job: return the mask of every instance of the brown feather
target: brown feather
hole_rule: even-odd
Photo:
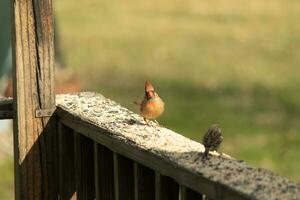
[[[217,124],[213,124],[208,130],[203,137],[203,141],[202,141],[205,148],[204,158],[208,156],[208,152],[211,151],[218,150],[223,140],[223,138],[221,130]]]

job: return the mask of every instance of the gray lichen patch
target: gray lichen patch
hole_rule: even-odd
[[[300,186],[267,170],[252,167],[238,160],[230,159],[230,156],[220,156],[215,152],[211,154],[210,159],[203,162],[200,157],[204,151],[204,145],[189,139],[169,129],[163,127],[159,127],[154,123],[150,122],[151,126],[147,126],[141,116],[123,107],[117,103],[97,93],[85,92],[85,93],[58,95],[57,100],[58,107],[85,121],[95,125],[107,131],[110,136],[122,141],[139,149],[149,151],[177,166],[185,169],[209,179],[217,183],[224,185],[234,191],[244,194],[252,199],[300,199]]]

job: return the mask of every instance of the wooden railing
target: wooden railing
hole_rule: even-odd
[[[203,145],[189,139],[166,128],[158,127],[154,124],[150,126],[145,125],[141,117],[98,93],[84,92],[84,93],[60,95],[56,98],[57,108],[52,119],[52,128],[57,127],[57,131],[52,130],[51,133],[58,133],[58,146],[53,143],[53,152],[57,152],[57,158],[52,175],[57,187],[53,194],[59,199],[79,199],[132,200],[189,200],[212,199],[222,200],[249,199],[293,199],[297,200],[300,196],[300,185],[292,182],[265,169],[251,167],[244,162],[213,152],[209,160],[202,161],[201,156],[204,150]],[[12,99],[1,99],[0,109],[5,110],[5,114],[0,118],[10,118]]]
[[[141,117],[116,103],[96,93],[80,93],[58,96],[57,101],[58,107],[56,111],[59,121],[59,148],[60,194],[63,200],[75,194],[78,199],[91,199],[132,200],[148,200],[205,199],[226,199],[230,200],[237,199],[300,199],[300,186],[267,170],[259,168],[254,168],[241,161],[228,158],[220,157],[216,154],[203,163],[200,156],[204,149],[201,144],[184,137],[166,128],[145,125]]]

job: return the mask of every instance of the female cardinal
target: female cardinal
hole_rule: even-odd
[[[158,95],[155,91],[153,85],[148,81],[146,81],[145,84],[145,95],[143,101],[140,103],[136,103],[141,106],[140,107],[141,116],[143,117],[147,125],[149,125],[147,120],[154,120],[158,125],[158,123],[155,119],[159,117],[164,111],[164,103],[163,101]]]

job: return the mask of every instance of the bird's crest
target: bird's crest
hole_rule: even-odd
[[[155,91],[154,90],[154,88],[150,81],[146,81],[145,84],[145,92]]]

